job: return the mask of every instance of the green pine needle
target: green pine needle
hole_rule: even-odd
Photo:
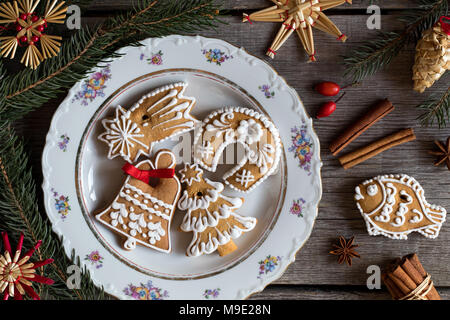
[[[344,62],[345,68],[344,75],[352,79],[352,82],[359,82],[368,77],[376,73],[391,63],[392,59],[397,56],[407,43],[415,42],[420,38],[423,31],[429,28],[439,20],[440,16],[448,14],[448,0],[419,0],[421,10],[414,10],[406,11],[404,15],[399,18],[405,25],[405,30],[394,32],[381,32],[373,39],[367,41],[362,45],[358,47],[348,55],[344,57]]]
[[[39,240],[43,241],[41,246],[32,257],[32,261],[36,261],[51,258],[55,260],[52,264],[46,266],[37,272],[56,281],[52,286],[33,284],[39,295],[46,297],[50,296],[54,299],[108,299],[107,295],[91,281],[89,273],[86,269],[82,269],[80,289],[69,290],[65,284],[69,276],[66,272],[68,267],[75,264],[80,265],[78,257],[73,252],[71,258],[67,257],[62,246],[62,240],[52,232],[50,221],[39,212],[36,195],[36,188],[23,143],[15,134],[8,122],[3,122],[0,126],[0,230],[7,230],[12,243],[16,243],[20,233],[24,232],[24,248],[30,249]]]
[[[86,27],[80,30],[62,44],[61,51],[58,56],[44,61],[35,71],[27,68],[13,75],[5,75],[0,83],[0,98],[0,109],[1,119],[15,121],[52,99],[57,97],[59,93],[64,92],[85,76],[92,68],[104,64],[112,58],[119,56],[115,52],[121,47],[131,45],[139,45],[139,41],[149,37],[160,37],[175,33],[189,33],[209,28],[214,28],[219,21],[217,17],[219,6],[214,4],[212,0],[193,0],[189,1],[167,0],[141,0],[136,3],[134,9],[128,12],[109,19],[97,27]]]
[[[418,118],[420,121],[422,126],[428,127],[433,125],[436,120],[437,123],[440,129],[446,127],[447,123],[450,119],[450,87],[448,87],[446,91],[440,97],[436,94],[433,95],[427,100],[416,107],[424,111]]]

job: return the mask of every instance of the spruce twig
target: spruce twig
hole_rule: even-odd
[[[43,241],[42,245],[37,252],[40,259],[55,258],[55,262],[45,268],[45,276],[55,279],[55,284],[51,286],[42,286],[39,291],[44,295],[48,294],[57,299],[103,299],[107,298],[102,289],[97,288],[92,282],[86,269],[82,270],[81,279],[82,289],[69,290],[66,285],[67,276],[65,272],[67,267],[76,263],[76,259],[67,257],[62,246],[61,241],[57,235],[53,233],[49,221],[41,216],[37,203],[35,185],[32,175],[32,171],[28,164],[27,156],[24,150],[24,144],[15,134],[9,122],[1,122],[0,127],[0,230],[7,230],[12,239],[17,240],[22,231],[25,236],[24,243],[25,247],[31,247],[39,240]]]
[[[0,97],[6,97],[0,103],[0,111],[3,119],[14,121],[21,118],[30,111],[35,109],[84,78],[91,69],[106,63],[112,58],[117,57],[116,50],[126,45],[140,45],[138,42],[148,37],[159,37],[174,33],[187,33],[207,28],[214,28],[217,22],[218,6],[211,0],[194,0],[188,1],[166,0],[162,1],[154,0],[143,0],[138,2],[132,11],[107,20],[98,27],[85,27],[63,43],[60,54],[56,57],[44,61],[34,73],[26,69],[14,75],[6,76],[0,84]]]
[[[417,106],[417,108],[424,111],[419,117],[420,122],[422,126],[428,127],[433,125],[436,120],[437,123],[440,129],[446,127],[447,123],[450,119],[450,87],[448,87],[446,91],[439,98],[437,94],[432,95],[428,100]]]
[[[416,10],[406,11],[403,16],[399,17],[399,21],[405,22],[405,28],[403,31],[389,32],[380,32],[376,38],[367,41],[352,51],[349,55],[344,57],[344,62],[345,68],[344,75],[351,78],[353,82],[358,82],[374,74],[389,64],[392,60],[404,47],[408,43],[415,42],[420,38],[423,31],[431,27],[442,15],[446,15],[448,11],[448,0],[419,0],[420,10]]]

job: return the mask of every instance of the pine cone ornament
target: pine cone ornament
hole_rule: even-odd
[[[446,70],[450,69],[450,18],[443,16],[432,28],[423,32],[422,37],[417,44],[416,49],[415,63],[413,67],[413,72],[414,90],[423,93],[427,87],[428,88],[444,74]]]

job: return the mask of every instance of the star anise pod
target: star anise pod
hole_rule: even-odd
[[[447,167],[450,171],[450,137],[448,137],[445,145],[441,142],[436,140],[435,142],[434,142],[439,149],[438,151],[429,151],[429,154],[437,156],[437,158],[435,162],[435,166],[439,166],[441,164],[445,162],[447,166]]]
[[[342,236],[340,236],[339,239],[339,245],[333,243],[333,247],[336,249],[329,252],[330,254],[339,256],[338,261],[339,265],[345,262],[350,266],[352,265],[352,258],[360,258],[360,256],[354,249],[358,247],[359,247],[359,245],[355,245],[354,242],[354,236],[347,240]]]

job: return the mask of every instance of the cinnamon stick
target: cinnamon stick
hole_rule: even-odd
[[[337,155],[341,151],[350,143],[379,120],[381,119],[389,113],[395,109],[391,102],[387,99],[381,101],[370,110],[362,117],[355,122],[349,127],[337,138],[332,142],[329,148],[333,155]]]
[[[382,279],[387,288],[394,300],[400,299],[403,295],[401,291],[397,288],[392,280],[385,274],[383,274],[382,277]]]
[[[404,129],[374,142],[364,147],[358,149],[339,158],[339,160],[344,169],[348,169],[375,156],[384,151],[396,146],[416,139],[413,129],[409,128],[408,129]]]
[[[394,299],[416,299],[418,298],[430,300],[440,300],[440,297],[431,281],[426,277],[429,277],[419,260],[416,254],[411,254],[397,260],[394,264],[389,267],[387,272],[382,275],[382,279],[393,298]],[[422,286],[421,289],[417,287]],[[415,290],[418,292],[413,292]]]
[[[414,279],[413,280],[418,284],[419,284],[427,277],[427,273],[420,262],[416,253],[405,256],[403,259],[405,260],[405,265],[408,265],[408,270],[411,270],[411,266],[416,272],[416,274]],[[429,300],[440,300],[440,296],[439,294],[433,284],[433,286],[430,291],[426,296]]]

